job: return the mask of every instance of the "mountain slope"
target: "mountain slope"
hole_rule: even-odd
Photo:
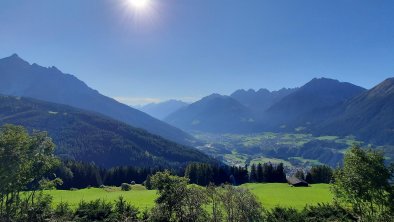
[[[375,144],[379,144],[383,145],[388,144],[394,145],[394,78],[390,78],[371,89],[348,101],[332,113],[332,117],[323,123],[319,133],[326,133],[344,135],[352,134],[364,140]]]
[[[36,130],[47,131],[57,145],[56,154],[62,157],[75,159],[87,162],[94,162],[98,165],[105,167],[109,167],[122,165],[145,166],[156,166],[177,167],[191,161],[208,162],[213,161],[208,157],[195,149],[180,145],[149,133],[144,130],[135,128],[121,122],[109,118],[103,115],[89,112],[68,106],[45,102],[32,99],[8,96],[0,96],[0,124],[13,124],[22,125],[31,130],[36,129]]]
[[[288,89],[284,88],[277,91],[270,91],[266,89],[261,89],[257,91],[250,89],[246,91],[242,89],[238,90],[231,94],[231,97],[235,99],[242,104],[251,110],[257,117],[262,114],[271,106],[286,96],[296,91],[298,89]]]
[[[329,113],[333,107],[339,106],[346,101],[366,91],[364,88],[349,83],[341,82],[337,80],[323,78],[317,79],[315,78],[293,93],[285,97],[267,110],[265,114],[265,118],[264,123],[275,129],[283,128],[292,129],[296,127],[309,125],[315,123],[317,123]]]
[[[224,132],[238,132],[246,130],[248,126],[253,120],[252,116],[247,108],[234,99],[228,96],[224,96],[217,94],[212,94],[173,113],[165,119],[169,123],[175,126],[188,131]]]
[[[169,115],[174,112],[182,108],[187,106],[188,104],[182,101],[176,100],[170,100],[159,103],[151,103],[146,105],[139,108],[138,109],[158,119],[162,120]]]
[[[48,68],[42,67],[36,64],[31,65],[14,54],[10,57],[0,59],[0,94],[29,97],[51,102],[68,105],[87,110],[94,111],[124,122],[138,128],[142,128],[150,132],[171,140],[184,144],[188,144],[192,137],[184,132],[176,128],[154,118],[140,111],[118,102],[113,99],[102,95],[97,91],[90,88],[83,82],[71,75],[63,73],[54,67]]]

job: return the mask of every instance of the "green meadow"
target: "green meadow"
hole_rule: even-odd
[[[270,209],[276,206],[292,207],[300,210],[307,205],[315,205],[318,203],[328,203],[333,199],[329,189],[329,185],[325,184],[316,184],[309,187],[290,187],[288,184],[272,183],[270,184],[245,184],[241,186],[249,189],[258,197],[262,204],[266,209]],[[44,191],[48,194],[52,195],[55,205],[61,202],[68,202],[72,208],[76,207],[81,200],[88,201],[99,199],[103,199],[107,201],[115,201],[119,196],[123,196],[129,202],[141,209],[150,208],[154,206],[154,201],[157,195],[155,190],[145,190],[142,186],[136,185],[132,191],[122,191],[118,188],[114,187],[106,188],[89,188],[72,191],[58,190]]]

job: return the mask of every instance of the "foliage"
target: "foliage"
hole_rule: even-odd
[[[132,189],[131,185],[126,183],[122,183],[121,186],[121,190],[124,191],[130,191]]]
[[[112,204],[103,200],[97,200],[89,202],[81,201],[78,206],[75,213],[75,220],[78,221],[102,221],[110,216],[112,212]]]
[[[36,191],[40,189],[40,185],[44,184],[45,175],[49,173],[59,162],[53,155],[55,146],[45,132],[34,132],[31,136],[22,126],[5,125],[0,130],[0,218],[4,218],[4,220],[9,220],[13,217],[17,217],[27,213],[23,211],[35,206]],[[28,189],[32,191],[26,195],[21,195],[21,191]]]
[[[342,207],[337,205],[323,204],[319,204],[316,206],[309,206],[305,207],[301,214],[302,214],[302,216],[306,222],[312,222],[321,221],[334,222],[339,221],[344,222],[357,221],[357,218],[356,218],[346,209]]]
[[[333,173],[333,171],[331,167],[324,165],[314,165],[307,174],[306,177],[306,181],[311,184],[316,183],[330,183],[332,179]]]
[[[344,165],[343,169],[337,169],[334,174],[334,182],[332,188],[336,201],[345,205],[349,204],[360,217],[364,221],[380,221],[385,219],[384,217],[393,213],[390,208],[393,202],[390,198],[394,189],[392,187],[389,183],[392,173],[389,168],[385,166],[383,154],[375,150],[363,150],[357,145],[355,145],[345,154]]]
[[[68,106],[25,98],[17,98],[9,96],[0,96],[0,124],[4,124],[8,123],[22,125],[30,130],[36,129],[46,131],[53,139],[57,146],[56,154],[63,159],[73,159],[89,163],[92,162],[99,166],[108,168],[116,166],[130,165],[142,167],[156,167],[177,168],[193,161],[204,162],[210,163],[215,161],[196,149],[175,143],[141,129],[133,127],[127,124],[96,113],[82,110]]]
[[[266,212],[266,221],[275,222],[289,222],[287,221],[296,222],[304,222],[303,218],[302,218],[296,210],[292,208],[288,208],[276,207],[270,211]]]
[[[222,208],[224,212],[224,220],[229,222],[248,221],[262,221],[262,207],[261,202],[257,201],[257,197],[248,190],[243,188],[236,188],[230,185],[226,185],[218,191],[219,199],[221,202]]]

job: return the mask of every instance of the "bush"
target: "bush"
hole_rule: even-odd
[[[303,217],[295,209],[291,208],[274,207],[271,211],[266,212],[266,221],[275,222],[289,222],[287,221],[296,222],[303,222],[305,221]]]
[[[70,188],[70,191],[78,191],[78,189],[76,188]]]
[[[130,191],[132,189],[131,185],[126,183],[122,183],[121,186],[121,190],[124,191]]]
[[[99,188],[103,189],[107,187],[105,185],[101,185],[100,184]]]
[[[130,185],[131,184],[132,185],[136,185],[136,182],[135,181],[131,181]]]
[[[52,198],[50,195],[46,195],[40,192],[34,199],[34,203],[27,201],[23,201],[21,205],[20,206],[20,211],[19,218],[15,221],[27,221],[32,222],[45,221],[45,219],[50,217],[52,210],[51,206],[52,202]]]
[[[68,203],[64,202],[61,202],[55,207],[54,212],[54,217],[55,217],[57,221],[68,221],[72,220],[73,216],[73,212],[70,207]]]
[[[135,207],[129,203],[125,201],[123,197],[121,196],[115,201],[114,210],[115,216],[118,221],[134,221],[138,219],[139,210]]]
[[[112,209],[112,204],[103,200],[97,200],[89,202],[81,201],[78,206],[75,213],[76,221],[102,221],[107,219],[110,218],[113,212]]]
[[[309,206],[305,207],[302,213],[304,218],[305,218],[305,221],[315,222],[316,221],[341,221],[345,222],[352,221],[357,221],[357,217],[356,219],[350,212],[343,208],[339,206],[326,204],[319,204],[316,206]]]

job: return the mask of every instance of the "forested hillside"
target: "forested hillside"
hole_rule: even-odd
[[[209,157],[194,149],[181,145],[151,134],[144,130],[132,127],[124,123],[109,118],[102,115],[80,110],[72,107],[25,98],[6,96],[0,96],[0,124],[15,124],[24,126],[30,130],[36,130],[47,131],[57,145],[56,154],[61,157],[78,160],[86,162],[93,162],[102,167],[110,167],[123,165],[142,166],[154,166],[177,167],[183,165],[190,161],[209,162],[213,161]]]
[[[140,111],[118,102],[113,99],[103,95],[88,86],[83,82],[72,75],[63,73],[55,67],[46,68],[35,64],[31,65],[15,54],[6,58],[0,59],[0,94],[28,97],[55,103],[68,105],[86,110],[97,112],[126,123],[136,127],[142,128],[152,133],[182,144],[190,145],[193,138],[186,133],[178,129],[152,117]]]

